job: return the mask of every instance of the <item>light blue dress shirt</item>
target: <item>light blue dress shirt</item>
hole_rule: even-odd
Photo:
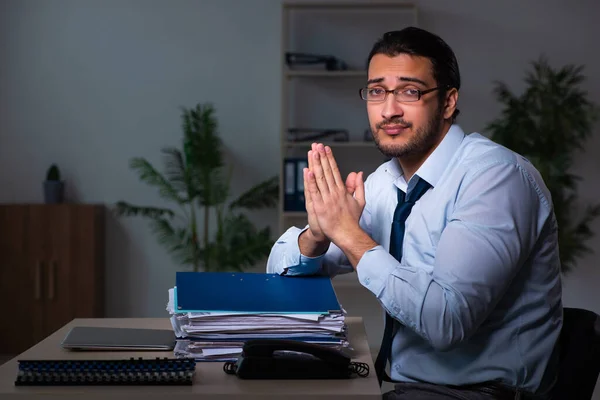
[[[407,183],[395,158],[383,164],[365,180],[366,205],[359,223],[378,245],[366,252],[358,263],[356,271],[359,282],[373,293],[387,312],[401,322],[393,337],[390,375],[393,380],[458,385],[496,380],[532,392],[546,392],[553,384],[556,362],[554,350],[562,324],[561,282],[556,222],[549,192],[536,169],[524,158],[477,133],[466,135],[458,125],[453,125],[439,145]],[[304,230],[293,226],[281,236],[273,247],[267,263],[267,272],[291,275],[327,274],[332,275],[354,271],[343,252],[332,243],[324,256],[311,258],[300,255],[297,236]],[[418,176],[433,185],[414,206],[406,222],[402,261],[398,262],[388,251],[392,220],[397,201],[396,188],[411,192]]]

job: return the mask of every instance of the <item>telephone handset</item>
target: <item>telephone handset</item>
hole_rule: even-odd
[[[245,342],[242,353],[238,358],[237,362],[227,362],[224,366],[225,373],[234,374],[243,379],[338,379],[351,378],[353,373],[363,377],[368,375],[370,369],[366,363],[352,362],[349,356],[340,351],[316,344],[292,340],[280,339],[256,339]]]

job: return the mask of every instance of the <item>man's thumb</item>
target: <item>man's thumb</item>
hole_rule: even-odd
[[[356,175],[355,180],[355,187],[354,196],[361,206],[364,206],[366,202],[365,199],[365,193],[363,176],[363,172],[361,171]]]
[[[356,180],[357,174],[354,172],[350,172],[346,180],[346,188],[348,193],[353,195],[356,189]]]

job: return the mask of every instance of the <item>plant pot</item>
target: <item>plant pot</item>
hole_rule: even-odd
[[[44,202],[47,204],[58,204],[63,202],[64,188],[64,183],[61,181],[44,181]]]

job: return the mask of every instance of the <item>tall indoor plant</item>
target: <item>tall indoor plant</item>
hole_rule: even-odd
[[[273,177],[254,186],[234,200],[229,202],[231,168],[226,167],[222,150],[222,143],[217,131],[217,122],[213,105],[208,103],[189,109],[183,109],[182,117],[183,141],[181,150],[173,147],[164,148],[165,166],[164,175],[144,158],[137,157],[130,160],[130,167],[136,171],[142,181],[158,188],[161,197],[176,204],[176,209],[134,205],[123,201],[116,203],[116,213],[120,216],[141,216],[151,221],[153,231],[178,263],[189,266],[193,271],[240,270],[253,265],[268,254],[273,244],[269,227],[258,229],[243,211],[275,207],[278,200],[278,176]]]
[[[600,204],[588,204],[581,211],[578,207],[577,183],[581,178],[570,171],[577,153],[584,150],[585,143],[592,133],[598,116],[598,108],[589,99],[582,85],[585,78],[582,66],[568,65],[558,69],[552,68],[543,56],[532,63],[532,70],[527,72],[525,80],[526,88],[521,95],[513,94],[505,83],[496,82],[494,92],[498,101],[504,106],[501,115],[487,126],[491,139],[527,157],[539,170],[551,193],[558,225],[560,255],[563,274],[574,269],[576,259],[591,251],[586,241],[594,235],[590,227],[591,222],[600,214]]]

